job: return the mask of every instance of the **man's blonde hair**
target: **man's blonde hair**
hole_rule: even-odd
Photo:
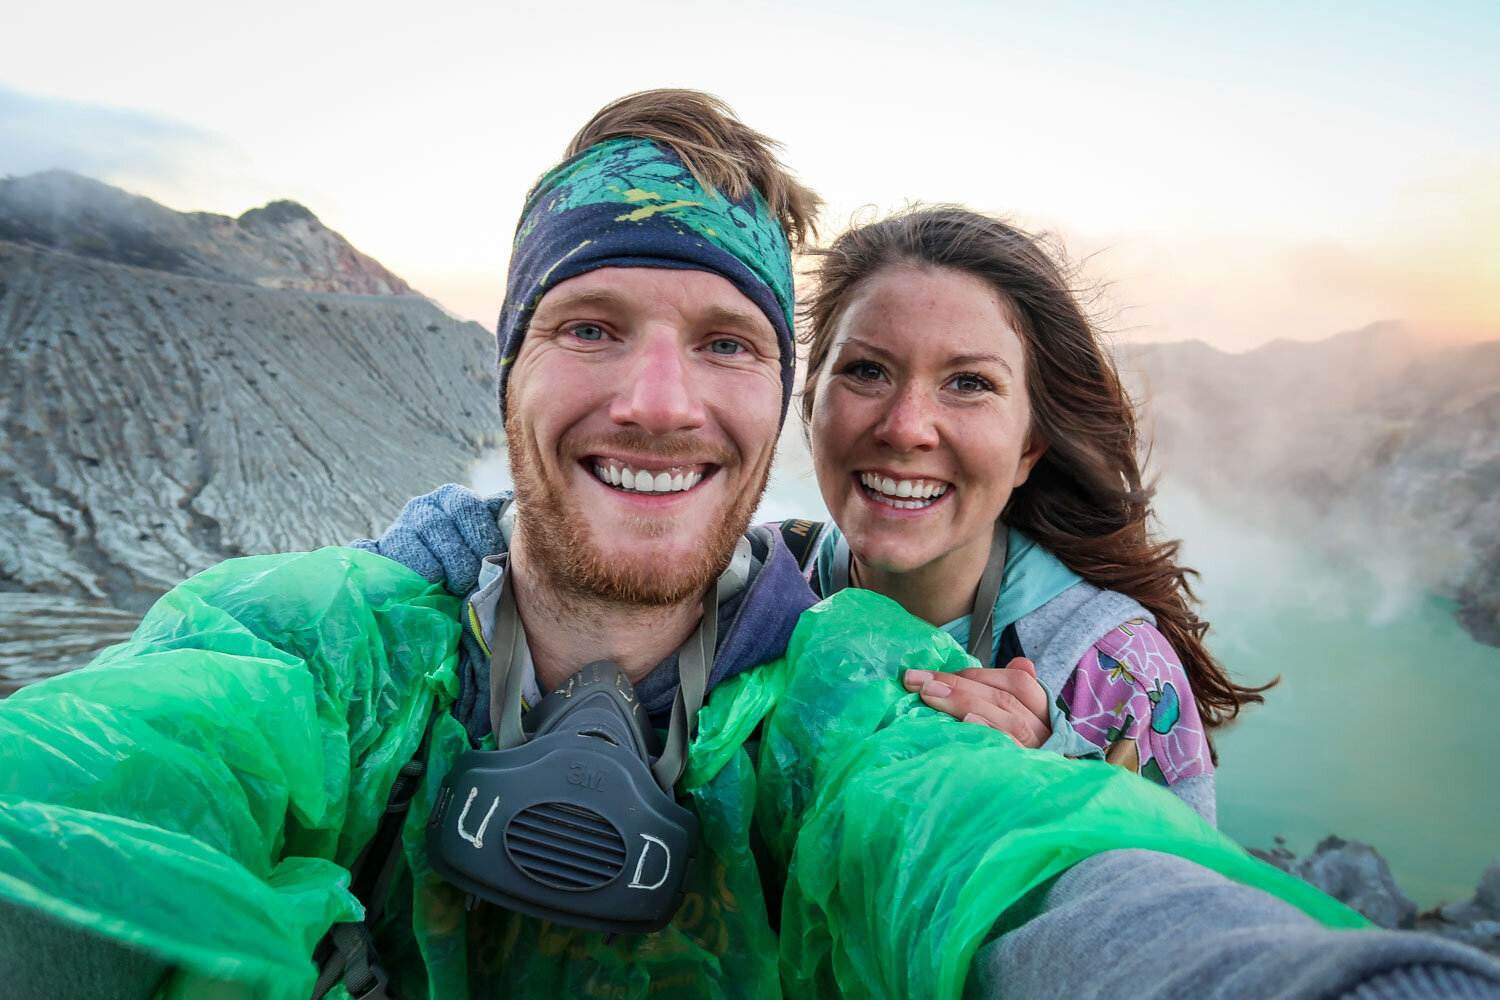
[[[672,149],[701,184],[734,199],[744,198],[752,188],[759,191],[778,220],[792,248],[798,249],[815,234],[816,216],[823,200],[796,179],[778,159],[779,143],[741,123],[727,104],[713,95],[686,89],[656,89],[628,95],[606,105],[572,138],[564,157],[570,157],[599,143],[620,137],[652,140]]]

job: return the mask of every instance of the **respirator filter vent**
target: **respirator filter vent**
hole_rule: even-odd
[[[531,878],[547,886],[566,891],[583,891],[599,888],[614,879],[625,868],[627,853],[624,838],[616,827],[599,812],[572,803],[548,802],[527,807],[515,815],[506,827],[504,837],[505,848],[513,864]]]

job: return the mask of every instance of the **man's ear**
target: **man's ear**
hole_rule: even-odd
[[[1012,488],[1018,488],[1026,482],[1031,472],[1050,444],[1039,434],[1033,432],[1029,438],[1027,446],[1020,455]]]

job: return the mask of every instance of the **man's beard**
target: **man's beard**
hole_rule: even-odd
[[[687,560],[648,560],[645,565],[627,565],[598,548],[591,539],[585,517],[566,485],[549,477],[536,446],[514,417],[507,420],[507,444],[518,507],[518,531],[523,535],[526,555],[553,588],[588,600],[619,604],[657,606],[675,605],[703,593],[727,565],[759,502],[769,478],[769,460],[751,489],[732,499],[725,509],[711,513],[706,535]],[[588,450],[560,456],[564,464],[586,455],[615,449],[667,459],[704,456],[703,448],[688,436],[663,438],[638,432],[623,431],[589,442]],[[672,518],[638,517],[629,527],[652,537],[662,537],[675,529]],[[719,475],[728,475],[738,457],[726,450],[715,458]]]

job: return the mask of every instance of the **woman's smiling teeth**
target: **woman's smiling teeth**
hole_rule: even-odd
[[[947,491],[949,484],[943,481],[926,479],[896,479],[870,472],[859,473],[859,479],[867,495],[876,500],[899,509],[918,509],[929,506]]]
[[[704,478],[703,467],[698,465],[673,467],[665,470],[636,469],[613,460],[593,463],[593,473],[599,480],[624,492],[643,493],[658,493],[681,492],[692,489]]]

